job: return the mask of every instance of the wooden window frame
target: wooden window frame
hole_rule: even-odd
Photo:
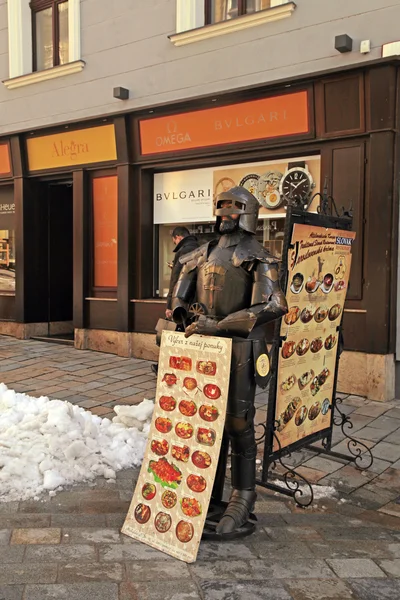
[[[65,3],[69,3],[69,0],[31,0],[30,5],[32,16],[32,49],[33,71],[37,72],[37,51],[36,18],[36,14],[51,7],[52,9],[52,31],[53,53],[53,63],[52,68],[60,65],[59,45],[60,39],[58,12],[58,6]]]

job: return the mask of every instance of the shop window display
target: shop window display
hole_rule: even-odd
[[[15,293],[15,230],[0,229],[0,293]]]
[[[200,245],[215,237],[213,212],[215,199],[218,195],[236,186],[244,187],[256,197],[260,205],[256,236],[258,241],[272,254],[280,259],[282,255],[286,207],[289,198],[300,206],[306,206],[311,213],[317,211],[319,199],[314,195],[320,191],[320,156],[313,156],[282,158],[274,160],[154,174],[154,216],[156,248],[154,291],[154,297],[165,298],[168,292],[171,271],[169,265],[173,258],[172,230],[178,225],[185,225],[192,235],[197,236]]]
[[[178,223],[158,226],[158,238],[159,242],[158,261],[158,277],[157,288],[155,293],[156,297],[166,297],[168,293],[174,247],[171,235],[174,228],[179,225],[187,227],[191,234],[196,236],[200,245],[206,243],[218,235],[214,232],[214,222],[208,223]],[[285,218],[281,218],[274,220],[261,219],[258,221],[256,237],[258,241],[274,255],[279,259],[282,255],[282,249]]]

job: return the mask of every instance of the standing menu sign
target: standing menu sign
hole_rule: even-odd
[[[163,331],[161,344],[155,407],[145,455],[134,494],[122,532],[172,556],[188,563],[195,562],[203,530],[215,477],[223,434],[229,385],[231,354],[231,339],[194,335],[186,339],[183,333]]]
[[[340,324],[350,275],[352,245],[356,236],[354,232],[296,223],[293,227],[290,249],[288,255],[288,287],[286,295],[289,309],[282,322],[280,335],[284,340],[279,353],[275,413],[274,419],[276,426],[273,453],[331,427],[333,396]]]

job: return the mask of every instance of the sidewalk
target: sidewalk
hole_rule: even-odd
[[[99,479],[95,485],[81,485],[40,502],[27,501],[0,504],[0,600],[41,600],[45,598],[63,600],[288,600],[398,600],[400,596],[400,402],[376,403],[357,397],[351,397],[344,401],[344,411],[351,415],[354,435],[372,448],[374,462],[370,470],[362,472],[343,462],[314,455],[307,451],[296,453],[291,460],[310,481],[333,486],[339,491],[337,496],[316,501],[311,509],[300,509],[288,498],[260,489],[256,509],[258,528],[254,536],[232,543],[218,544],[202,542],[196,564],[186,565],[120,534],[119,530],[126,515],[137,475],[135,470],[119,472],[115,484]],[[17,392],[68,400],[102,416],[112,417],[115,404],[133,404],[155,396],[155,379],[147,362],[32,341],[20,341],[0,336],[0,380]],[[261,392],[257,397],[257,421],[265,420],[266,396]],[[334,433],[338,451],[346,451],[340,431]]]

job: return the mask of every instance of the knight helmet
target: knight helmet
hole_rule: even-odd
[[[239,228],[249,233],[256,234],[259,210],[259,203],[255,197],[246,188],[239,186],[235,186],[228,191],[222,193],[217,196],[214,213],[217,218],[216,223],[215,230],[219,231],[220,224],[223,216],[227,216],[235,214],[240,214],[238,224]],[[230,206],[221,207],[224,202],[231,202]]]

